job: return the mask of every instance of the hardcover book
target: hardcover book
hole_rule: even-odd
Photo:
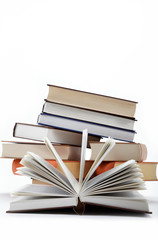
[[[75,178],[66,166],[50,142],[48,138],[43,139],[47,146],[54,155],[63,172],[62,173],[52,166],[39,156],[33,153],[27,153],[22,160],[21,163],[25,166],[19,169],[19,173],[30,177],[50,184],[51,185],[34,184],[28,185],[13,193],[17,198],[10,203],[10,208],[7,212],[13,213],[14,212],[25,212],[36,211],[44,209],[69,208],[73,208],[76,213],[83,214],[86,204],[95,205],[100,205],[106,207],[115,208],[144,213],[150,213],[147,200],[139,193],[137,191],[145,188],[143,180],[141,179],[142,175],[139,168],[134,160],[128,161],[114,168],[95,177],[92,176],[96,169],[100,164],[105,156],[114,147],[115,143],[113,140],[109,139],[105,143],[84,179],[83,176],[85,165],[85,158],[87,142],[87,130],[83,131],[79,181]]]
[[[11,141],[2,141],[1,144],[2,149],[1,153],[1,157],[4,158],[21,158],[25,155],[27,151],[32,152],[41,156],[42,158],[47,159],[55,159],[55,157],[50,152],[44,143],[29,142]],[[58,144],[54,144],[54,148],[55,148],[58,153],[59,151],[59,156],[63,159],[76,160],[80,160],[81,147],[79,146],[68,145]]]
[[[141,170],[143,175],[142,178],[145,181],[157,181],[158,179],[157,168],[158,170],[158,162],[148,162],[144,161],[146,162],[137,162],[137,164]],[[115,167],[116,166],[123,163],[122,161],[102,161],[102,162],[95,171],[93,175],[94,176],[96,176]],[[65,164],[70,171],[74,176],[77,179],[79,179],[80,165],[80,161],[72,160],[63,160]],[[12,163],[12,170],[13,174],[17,175],[17,170],[19,167],[23,167],[20,163],[21,159],[14,159]],[[91,167],[94,162],[94,160],[86,160],[85,162],[84,177],[85,179],[86,174],[87,174]],[[62,172],[64,172],[62,170],[56,161],[57,160],[47,160],[49,163]],[[35,181],[35,180],[33,180],[33,184]],[[36,182],[37,184],[38,180],[36,180]]]
[[[38,118],[37,123],[40,125],[46,126],[50,126],[55,128],[78,132],[83,133],[81,132],[85,129],[88,129],[89,134],[97,136],[101,138],[102,137],[110,137],[118,140],[132,142],[134,138],[136,132],[134,131],[117,128],[105,125],[93,123],[91,122],[83,121],[75,119],[53,115],[49,114],[41,113]]]
[[[135,118],[130,118],[112,114],[100,112],[101,111],[88,110],[83,108],[70,106],[69,105],[61,104],[53,102],[50,102],[46,100],[43,106],[42,112],[54,115],[66,117],[95,123],[106,125],[129,130],[133,130],[134,129],[134,125],[136,121]]]
[[[13,131],[13,136],[19,138],[26,139],[43,142],[43,138],[47,136],[52,143],[71,145],[78,146],[81,146],[82,138],[82,133],[77,132],[73,131],[69,131],[46,126],[32,124],[20,123],[15,123],[15,125]],[[88,138],[88,142],[91,141],[100,141],[101,138],[97,136],[91,135],[89,133]]]
[[[48,84],[49,90],[47,98],[48,101],[53,102],[69,105],[71,106],[85,108],[85,109],[94,110],[107,113],[114,114],[122,116],[130,117],[134,117],[135,112],[136,110],[136,106],[137,102],[132,101],[124,99],[117,98],[93,93],[66,88],[58,86]]]
[[[133,143],[135,142],[130,143],[120,142],[116,142],[116,143],[113,149],[109,153],[104,160],[105,161],[126,161],[132,159],[133,159],[138,162],[139,162],[143,161],[147,159],[147,148],[145,144],[139,143]],[[91,155],[90,159],[93,160],[95,159],[98,153],[101,149],[104,143],[105,142],[90,142],[91,154]]]

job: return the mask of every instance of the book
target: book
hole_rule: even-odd
[[[47,136],[52,143],[71,145],[78,146],[81,146],[82,136],[82,134],[78,132],[73,131],[68,131],[51,127],[38,125],[22,123],[15,123],[15,125],[13,131],[13,136],[18,138],[27,139],[38,141],[42,141],[43,143],[43,138]],[[88,142],[91,141],[100,141],[101,138],[97,136],[93,136],[89,134],[88,137]]]
[[[132,159],[133,159],[138,162],[143,161],[147,159],[147,148],[145,144],[137,143],[131,142],[133,143],[117,142],[116,143],[114,147],[109,153],[106,157],[107,158],[102,160],[105,161],[126,161]],[[90,142],[91,154],[90,159],[93,160],[96,158],[98,153],[101,149],[104,143],[105,142]]]
[[[10,202],[10,207],[8,213],[26,212],[60,208],[72,208],[79,214],[84,214],[85,205],[98,205],[106,207],[115,208],[131,211],[145,213],[150,213],[147,200],[136,190],[145,189],[144,182],[141,178],[142,174],[137,164],[134,160],[130,160],[118,166],[95,177],[91,178],[96,169],[101,163],[103,158],[113,147],[116,143],[111,139],[107,140],[84,179],[83,178],[87,141],[87,130],[83,130],[80,166],[80,172],[78,182],[69,170],[64,163],[47,137],[43,139],[49,149],[54,155],[64,174],[55,168],[42,158],[34,153],[27,153],[21,161],[21,164],[25,166],[17,171],[21,174],[50,184],[52,185],[30,184],[25,186],[13,193],[17,198]]]
[[[71,160],[63,160],[64,163],[76,179],[79,179],[79,173],[80,165],[80,161],[73,160],[69,161]],[[21,159],[14,159],[12,163],[12,170],[13,174],[18,175],[20,174],[17,173],[19,168],[24,166],[20,163],[21,161]],[[85,165],[84,174],[83,173],[84,177],[85,177],[88,172],[94,161],[85,161]],[[56,168],[63,173],[62,169],[61,169],[56,160],[45,160],[54,167]],[[97,175],[94,172],[93,176]]]
[[[94,110],[107,113],[119,115],[129,117],[134,117],[135,112],[136,110],[136,106],[137,102],[118,98],[88,92],[76,90],[48,84],[49,89],[47,99],[48,101],[53,102],[69,105],[71,106],[85,108],[85,109]]]
[[[55,158],[50,152],[44,143],[27,142],[13,141],[1,141],[1,146],[2,150],[1,155],[2,158],[22,158],[28,151],[33,152],[36,154],[39,154],[42,158],[49,159]],[[59,154],[62,159],[67,159],[71,160],[75,159],[76,160],[80,160],[81,146],[65,145],[54,144],[54,147]]]
[[[134,124],[136,120],[135,118],[129,118],[116,115],[107,113],[100,112],[95,110],[96,111],[88,110],[83,108],[75,107],[63,104],[56,103],[54,102],[50,102],[46,100],[43,106],[42,112],[54,115],[66,117],[90,122],[106,125],[115,127],[129,130],[133,130],[134,128]]]
[[[137,164],[141,170],[142,174],[143,174],[142,179],[145,181],[157,181],[158,179],[157,168],[158,170],[158,162],[137,162]],[[111,162],[102,162],[101,164],[96,170],[95,174],[98,175],[108,170],[120,165],[123,162],[119,161],[115,161]]]
[[[64,129],[66,130],[79,132],[81,133],[84,129],[88,129],[88,132],[92,135],[98,136],[101,137],[109,137],[113,138],[117,140],[133,142],[134,136],[136,132],[134,131],[126,130],[99,124],[92,123],[90,122],[73,119],[59,116],[49,114],[41,113],[38,117],[37,123],[40,125],[49,126],[60,129]]]
[[[158,170],[158,162],[137,162],[137,164],[141,170],[143,175],[142,178],[145,181],[157,181],[158,179],[157,168]],[[103,159],[103,161],[94,172],[93,176],[96,176],[115,167],[124,162],[120,161],[104,161]],[[77,179],[79,179],[80,161],[72,160],[63,160],[65,164],[70,171],[74,176]],[[13,174],[17,175],[16,171],[17,173],[18,168],[22,167],[22,165],[20,163],[21,159],[14,159],[12,163],[12,170]],[[85,168],[83,177],[85,178],[86,175],[94,162],[94,160],[86,160],[85,163]],[[49,163],[60,171],[62,171],[56,160],[47,160]],[[33,180],[33,184],[34,182],[38,183],[38,180]]]

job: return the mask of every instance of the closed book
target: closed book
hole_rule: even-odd
[[[53,143],[70,145],[81,146],[82,136],[82,134],[78,132],[73,131],[68,131],[51,127],[39,125],[22,123],[16,123],[14,127],[13,134],[14,137],[25,139],[33,140],[38,141],[42,141],[43,143],[43,138],[46,137],[48,137],[51,142]],[[100,137],[96,136],[93,136],[89,135],[88,138],[88,142],[91,141],[100,141]]]
[[[79,173],[80,165],[80,161],[78,160],[63,160],[65,164],[77,180],[78,178],[79,180]],[[12,163],[12,170],[13,174],[18,175],[20,175],[16,173],[18,169],[18,168],[23,167],[20,163],[21,159],[14,159]],[[85,176],[88,172],[92,165],[94,161],[89,161],[87,160],[85,165],[84,176],[85,178]],[[53,160],[45,160],[60,171],[62,172],[61,168],[60,167],[55,159],[51,159]]]
[[[53,102],[45,101],[44,105],[43,106],[42,112],[54,115],[66,117],[70,118],[75,119],[86,121],[94,123],[106,125],[115,127],[129,130],[133,130],[134,128],[135,118],[130,118],[124,117],[117,115],[106,113],[101,112],[92,110],[88,110],[83,108],[75,107],[63,104],[61,104]]]
[[[132,142],[134,138],[134,136],[136,132],[128,130],[117,128],[104,125],[92,123],[90,122],[84,121],[68,118],[63,117],[49,114],[41,113],[38,118],[37,123],[41,125],[54,127],[55,128],[63,129],[72,131],[76,131],[81,133],[84,129],[88,129],[89,134],[101,137],[110,137],[119,140]]]
[[[79,107],[91,110],[94,110],[102,112],[114,114],[129,117],[134,117],[137,102],[118,98],[88,92],[76,90],[48,84],[49,90],[47,98],[48,101],[55,102],[63,104],[70,105],[75,107]]]
[[[143,161],[147,159],[147,148],[145,144],[139,143],[132,143],[116,142],[115,146],[114,147],[109,153],[103,161],[126,161],[132,159],[133,159],[138,162],[139,162]],[[90,142],[91,151],[91,155],[90,159],[93,160],[97,157],[98,152],[100,151],[104,144],[104,142]]]
[[[16,141],[18,142],[13,141],[7,142],[9,141],[2,141],[1,144],[2,150],[1,157],[4,158],[21,158],[28,152],[35,152],[33,153],[38,154],[42,157],[46,159],[52,159],[53,156],[52,155],[44,143],[40,143],[24,142]],[[54,146],[57,152],[59,152],[60,157],[63,159],[67,159],[71,160],[73,159],[80,160],[81,152],[81,147],[77,146],[69,145],[56,145],[58,144],[54,145]]]

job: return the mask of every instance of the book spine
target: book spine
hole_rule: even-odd
[[[146,145],[144,144],[140,144],[140,153],[141,151],[140,162],[141,162],[147,159],[147,154],[148,154]]]
[[[13,128],[13,137],[16,137],[15,133],[16,131],[17,124],[16,122]]]

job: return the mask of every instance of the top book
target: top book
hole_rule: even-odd
[[[47,98],[48,101],[72,106],[80,108],[92,110],[107,113],[133,118],[136,110],[136,106],[137,102],[118,98],[102,95],[73,89],[57,86],[48,84],[49,90]]]

